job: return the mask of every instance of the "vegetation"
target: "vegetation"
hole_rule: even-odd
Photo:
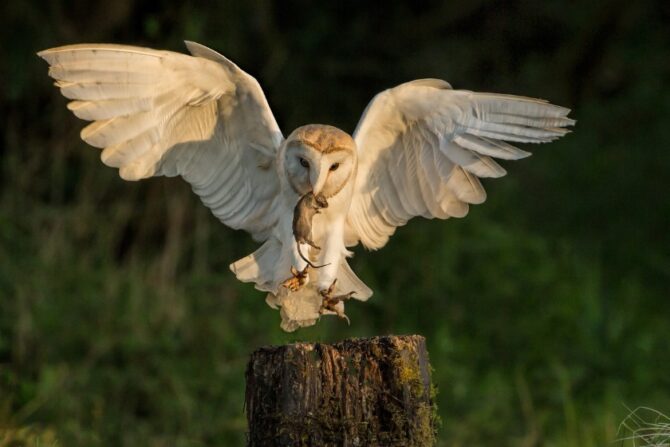
[[[656,410],[644,407],[640,407],[630,412],[630,413],[620,425],[620,440],[636,446],[647,447],[661,447],[668,446],[670,441],[670,418],[664,414]]]
[[[670,9],[660,1],[530,2],[524,0],[429,2],[213,2],[205,8],[196,2],[121,0],[110,2],[25,0],[4,3],[0,31],[2,50],[0,181],[0,446],[244,446],[246,423],[243,415],[244,369],[249,354],[261,345],[299,340],[333,341],[352,336],[419,333],[427,338],[442,425],[438,436],[444,445],[605,446],[618,438],[617,428],[632,406],[670,409],[670,302],[670,201],[666,196],[670,166],[670,58]],[[333,317],[291,335],[280,332],[278,313],[268,308],[261,293],[235,280],[227,265],[254,250],[250,238],[223,227],[194,197],[185,183],[170,178],[128,184],[99,162],[98,153],[77,138],[82,124],[72,116],[46,76],[46,65],[34,55],[40,49],[75,42],[119,42],[183,51],[181,39],[197,40],[220,51],[258,78],[285,133],[307,122],[330,123],[351,132],[367,102],[376,92],[412,78],[440,77],[461,88],[538,96],[573,108],[578,123],[573,134],[546,147],[531,148],[536,156],[506,165],[508,177],[486,182],[490,198],[461,221],[416,221],[399,230],[382,253],[357,252],[352,266],[376,292],[369,303],[348,305],[351,327]]]

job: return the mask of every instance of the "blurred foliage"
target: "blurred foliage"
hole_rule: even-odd
[[[227,446],[244,445],[243,374],[248,353],[261,345],[302,339],[328,341],[389,333],[420,333],[428,339],[443,426],[439,435],[443,445],[604,446],[612,442],[629,405],[670,409],[670,201],[666,196],[670,167],[670,30],[670,2],[632,1],[573,2],[524,0],[428,2],[214,2],[117,0],[113,2],[21,0],[2,4],[0,196],[0,446]],[[381,90],[413,78],[443,77],[456,87],[542,97],[573,108],[578,123],[572,135],[539,149],[531,159],[505,165],[510,176],[486,183],[490,199],[463,220],[415,221],[398,231],[381,253],[356,252],[353,267],[377,293],[369,303],[350,305],[351,327],[331,318],[290,336],[280,331],[278,314],[266,307],[263,295],[235,280],[227,265],[254,250],[250,238],[220,225],[190,192],[187,184],[171,178],[127,184],[99,162],[97,152],[77,139],[82,123],[72,117],[34,52],[56,45],[83,42],[119,42],[183,51],[182,39],[196,40],[222,52],[260,80],[284,133],[302,124],[321,121],[352,131],[369,98]]]

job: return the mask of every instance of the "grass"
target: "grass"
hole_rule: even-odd
[[[248,354],[262,344],[291,342],[297,339],[331,341],[353,336],[417,332],[427,336],[442,421],[439,445],[489,445],[493,439],[504,445],[575,447],[605,446],[616,440],[620,399],[651,398],[656,375],[639,366],[663,352],[654,335],[664,320],[647,319],[645,330],[626,330],[640,320],[636,312],[614,312],[604,337],[593,330],[603,324],[598,266],[571,247],[556,247],[532,233],[489,222],[484,214],[443,226],[438,222],[417,222],[413,232],[401,230],[386,254],[365,254],[355,258],[357,268],[378,292],[369,303],[351,305],[351,327],[330,319],[290,336],[278,330],[279,316],[264,304],[262,294],[234,280],[227,270],[227,263],[251,251],[253,244],[219,225],[181,183],[160,180],[137,186],[122,183],[86,154],[82,187],[69,191],[63,180],[73,175],[72,167],[41,168],[47,186],[31,184],[22,170],[7,170],[5,181],[13,186],[1,195],[6,220],[1,220],[0,301],[0,425],[6,445],[43,445],[84,446],[127,445],[173,446],[243,445],[246,425],[243,413],[243,372]],[[426,252],[424,261],[395,271],[406,252]],[[621,364],[607,354],[607,349],[626,355],[630,362]],[[623,385],[616,377],[640,376],[634,385]],[[523,270],[523,281],[513,278]],[[625,350],[632,342],[638,349]]]
[[[657,410],[646,407],[638,407],[629,414],[622,422],[619,428],[619,440],[623,443],[627,443],[635,447],[668,447],[670,444],[670,417]]]

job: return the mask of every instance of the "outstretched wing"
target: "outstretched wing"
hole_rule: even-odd
[[[444,80],[426,79],[406,83],[380,93],[370,102],[353,135],[358,148],[359,165],[354,196],[347,220],[347,245],[353,245],[361,241],[368,249],[378,249],[384,246],[397,227],[404,225],[413,217],[437,218],[462,217],[467,214],[469,205],[481,203],[487,198],[479,177],[501,177],[507,172],[491,158],[514,160],[531,155],[505,142],[543,143],[554,140],[568,132],[564,127],[575,123],[567,117],[569,109],[553,105],[543,100],[515,96],[454,90]]]
[[[276,209],[279,186],[275,165],[275,154],[284,139],[263,93],[256,80],[220,54],[196,43],[185,42],[192,55],[122,45],[94,44],[71,45],[43,51],[37,54],[50,64],[49,72],[64,96],[72,100],[67,107],[79,118],[93,122],[81,131],[82,139],[93,146],[103,148],[101,159],[106,165],[118,168],[121,177],[127,180],[137,180],[153,176],[181,176],[192,185],[193,190],[223,223],[233,228],[247,230],[257,240],[265,239],[276,221]]]

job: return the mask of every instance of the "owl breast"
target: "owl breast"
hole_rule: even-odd
[[[320,210],[320,212],[314,216],[312,223],[312,236],[317,245],[321,243],[334,231],[340,231],[334,227],[343,227],[352,201],[354,181],[350,181],[336,194],[328,199],[328,207]]]

